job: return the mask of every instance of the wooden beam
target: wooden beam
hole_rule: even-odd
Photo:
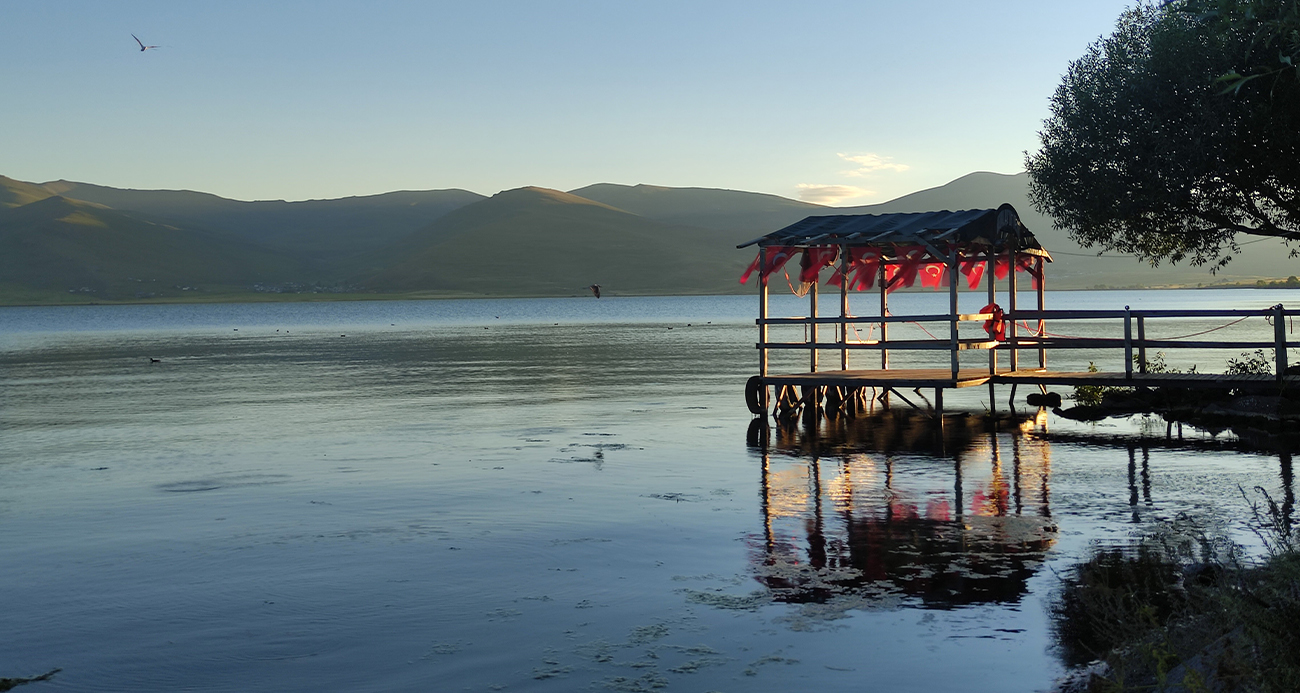
[[[841,257],[840,270],[841,274],[840,297],[840,318],[845,321],[840,324],[840,343],[847,345],[849,326],[847,319],[849,315],[849,305],[848,296],[850,261],[849,246],[846,244],[841,246]],[[849,351],[846,347],[841,349],[841,369],[847,370],[849,366]]]
[[[949,248],[945,262],[949,283],[950,346],[951,344],[950,361],[952,376],[955,380],[960,367],[958,346],[959,342],[958,283],[956,277],[958,273],[957,268],[957,250],[955,244]]]
[[[812,323],[809,327],[809,335],[813,345],[819,344],[819,324],[815,321],[818,316],[818,282],[814,281],[809,291],[810,305],[810,315],[813,319]],[[818,369],[819,355],[816,345],[811,350],[811,370],[815,373]]]

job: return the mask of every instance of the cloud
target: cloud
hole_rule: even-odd
[[[801,183],[796,186],[799,191],[799,196],[801,200],[815,204],[834,205],[841,201],[859,197],[871,196],[877,193],[856,186],[840,185],[825,185]]]
[[[908,170],[910,167],[906,165],[892,162],[892,157],[885,157],[872,153],[868,153],[857,155],[848,155],[840,152],[838,156],[843,160],[857,165],[855,169],[843,171],[842,175],[853,177],[859,177],[878,171],[889,171],[900,172]]]

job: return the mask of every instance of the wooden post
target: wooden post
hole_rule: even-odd
[[[986,266],[984,274],[987,280],[987,304],[994,305],[996,300],[995,293],[996,278],[995,273],[995,266],[996,258],[991,246],[986,257]],[[989,350],[989,374],[996,374],[998,363],[996,347]],[[990,395],[992,401],[993,387],[990,383]]]
[[[1286,339],[1285,318],[1283,305],[1279,303],[1273,307],[1274,315],[1275,341],[1275,357],[1276,377],[1278,384],[1282,383],[1287,367]]]
[[[765,247],[759,246],[759,253],[760,293],[759,310],[759,376],[764,379],[768,374],[768,352],[767,348],[768,336],[768,326],[766,322],[768,317],[768,280],[766,268],[767,260]],[[767,383],[763,382],[761,401],[765,411],[770,410],[770,404]]]
[[[881,369],[888,369],[889,365],[888,360],[888,349],[884,346],[888,339],[888,323],[883,320],[887,313],[888,308],[886,273],[886,261],[882,254],[881,262],[879,267],[881,292],[880,297],[880,314],[882,318],[880,325],[880,341],[882,345],[881,354]]]
[[[1040,258],[1037,262],[1039,271],[1037,297],[1038,311],[1045,311],[1045,290],[1046,262]],[[1038,322],[1039,356],[1039,368],[1045,371],[1047,366],[1046,354],[1046,350],[1042,342],[1045,338],[1045,321],[1041,316]]]
[[[1010,369],[1015,372],[1018,368],[1017,329],[1015,317],[1017,309],[1017,299],[1018,287],[1016,262],[1018,258],[1018,237],[1013,236],[1012,247],[1007,251],[1010,262],[1009,277],[1009,303],[1008,314],[1011,318],[1008,333],[1008,337],[1010,344]]]
[[[814,281],[809,292],[811,324],[810,334],[812,346],[811,353],[811,372],[817,372],[818,368],[818,352],[816,345],[819,339],[819,325],[816,320],[818,316],[818,282]]]
[[[1132,323],[1130,307],[1125,305],[1124,332],[1125,370],[1126,379],[1133,379]]]
[[[849,370],[849,352],[847,348],[849,325],[848,321],[849,313],[848,291],[849,281],[850,259],[849,247],[844,244],[841,248],[841,289],[840,312],[841,324],[840,328],[841,356],[841,370]]]
[[[1146,347],[1145,324],[1145,316],[1137,316],[1139,373],[1147,374],[1147,358]]]
[[[955,244],[950,246],[946,261],[949,284],[949,296],[950,302],[949,311],[950,333],[950,356],[951,376],[955,383],[958,377],[960,365],[959,358],[959,335],[958,312],[957,251]]]

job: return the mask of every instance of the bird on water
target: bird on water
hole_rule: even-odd
[[[595,297],[599,299],[601,296],[601,286],[594,283],[586,288],[592,291]]]
[[[155,49],[162,46],[154,45],[150,45],[146,46],[139,38],[132,34],[133,37],[137,42],[140,46],[140,51],[142,52],[151,49]]]

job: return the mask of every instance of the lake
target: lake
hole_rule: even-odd
[[[234,691],[400,690],[543,691],[1047,690],[1065,670],[1054,650],[1048,608],[1062,573],[1100,543],[1125,542],[1177,517],[1251,545],[1243,488],[1290,498],[1290,457],[1239,448],[1232,435],[1185,430],[1172,437],[1154,416],[1080,424],[1020,406],[1021,420],[992,428],[977,417],[954,417],[941,436],[902,410],[869,419],[767,433],[768,446],[757,445],[742,393],[757,364],[754,296],[0,308],[0,502],[1,678],[63,670],[29,690]],[[1295,296],[1283,289],[1052,293],[1051,308],[1263,308]],[[894,312],[944,312],[942,294],[896,294]],[[947,408],[983,412],[988,390],[975,387],[945,401]],[[1237,352],[1172,355],[1212,372]],[[1149,329],[1191,333],[1229,322],[1209,319]],[[1219,332],[1268,339],[1262,320]],[[1063,353],[1052,363],[1084,367],[1096,355]],[[799,314],[806,302],[782,296],[776,310]]]

